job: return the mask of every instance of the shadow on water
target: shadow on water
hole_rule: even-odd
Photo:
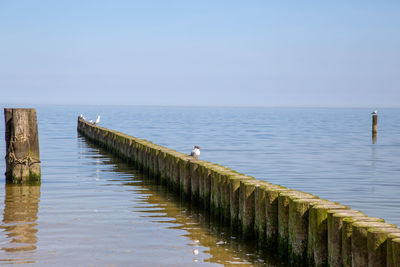
[[[126,174],[135,178],[131,179],[128,178],[120,180],[124,186],[133,186],[142,188],[139,191],[135,190],[135,193],[143,194],[141,198],[146,204],[150,204],[148,209],[142,208],[135,211],[143,213],[143,217],[150,218],[154,223],[167,224],[166,229],[176,229],[185,231],[183,235],[191,240],[190,246],[193,246],[193,261],[197,262],[196,256],[200,251],[209,255],[209,257],[203,261],[228,266],[236,263],[245,266],[288,266],[288,264],[277,258],[276,254],[267,250],[255,242],[250,240],[243,240],[238,233],[229,227],[223,225],[209,214],[189,201],[182,199],[174,193],[169,190],[167,186],[162,184],[121,160],[107,151],[81,137],[80,139],[86,143],[89,147],[97,150],[102,157],[102,164],[111,165],[113,171]]]
[[[40,196],[40,185],[26,185],[6,183],[5,188],[4,210],[2,223],[0,226],[8,241],[1,244],[1,250],[6,253],[20,253],[36,251],[37,235],[37,224]],[[31,263],[32,261],[23,258],[18,259],[13,256],[13,260],[0,259],[0,262],[25,263]]]

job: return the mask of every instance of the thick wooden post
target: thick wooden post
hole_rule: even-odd
[[[372,117],[372,134],[376,136],[377,132],[377,124],[378,116],[377,114],[373,114]]]
[[[35,109],[12,108],[4,108],[5,122],[6,155],[6,175],[7,181],[14,183],[37,181],[39,181],[41,176],[40,163],[39,145],[37,124],[36,111]]]

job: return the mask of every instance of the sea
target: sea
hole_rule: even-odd
[[[227,266],[235,264],[246,266],[286,266],[285,261],[250,240],[243,240],[234,232],[223,227],[207,214],[173,194],[164,186],[85,139],[77,133],[77,118],[82,113],[88,121],[101,115],[100,126],[123,132],[189,154],[195,144],[201,147],[200,159],[217,163],[262,180],[315,194],[321,198],[342,203],[371,216],[384,218],[388,222],[400,226],[400,109],[378,109],[378,132],[375,139],[371,133],[371,109],[363,108],[197,107],[129,106],[78,106],[37,105],[31,107],[37,110],[42,176],[40,185],[20,186],[6,184],[4,175],[0,187],[0,265],[26,264],[33,266]],[[5,142],[3,136],[0,143],[0,157],[5,158]],[[0,159],[0,172],[5,173],[5,161]],[[0,126],[0,134],[4,132],[4,121]],[[19,106],[2,104],[1,108]]]

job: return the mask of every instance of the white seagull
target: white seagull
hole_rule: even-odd
[[[100,121],[100,116],[99,114],[96,120],[93,124],[95,124],[95,125],[99,123]]]
[[[84,120],[85,120],[85,116],[84,118],[83,114],[80,114],[79,118],[83,119]]]
[[[190,155],[195,158],[196,158],[197,160],[198,156],[200,156],[200,147],[198,146],[194,146],[194,149],[192,150]]]
[[[371,112],[371,114],[376,115],[377,114],[377,110],[373,110],[375,111]]]

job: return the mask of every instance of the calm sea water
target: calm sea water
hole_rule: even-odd
[[[370,109],[220,108],[85,106],[37,106],[42,166],[42,185],[26,187],[10,186],[0,183],[0,208],[3,214],[0,226],[0,263],[30,262],[35,265],[138,266],[186,266],[194,264],[218,265],[230,263],[284,265],[247,242],[242,242],[228,231],[223,231],[205,215],[177,199],[164,188],[80,137],[76,131],[77,116],[83,113],[87,119],[94,119],[101,113],[101,126],[124,132],[188,154],[195,144],[201,147],[201,159],[218,163],[263,180],[316,194],[321,197],[346,204],[371,216],[381,217],[400,226],[400,109],[379,109],[378,135],[377,144],[372,143]],[[0,141],[0,157],[5,157],[5,142]],[[5,161],[0,160],[0,170],[5,172]],[[0,126],[0,134],[4,132],[4,121]]]

